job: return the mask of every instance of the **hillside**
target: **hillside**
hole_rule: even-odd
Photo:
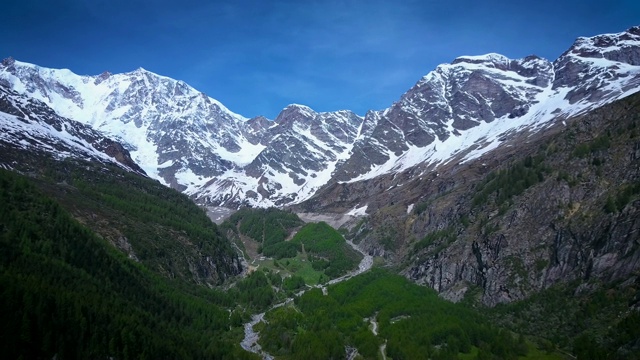
[[[514,301],[555,284],[579,280],[586,284],[628,279],[638,272],[639,264],[637,200],[640,194],[638,167],[638,135],[640,96],[636,95],[536,134],[524,134],[476,161],[448,164],[417,179],[407,172],[395,177],[378,178],[358,186],[340,185],[335,187],[331,196],[321,195],[316,202],[307,202],[308,209],[350,208],[358,204],[326,203],[321,200],[347,193],[354,199],[368,198],[369,217],[354,232],[354,237],[372,252],[383,256],[400,267],[405,276],[435,289],[448,299],[459,300],[467,290],[480,286],[480,301],[488,305]],[[370,191],[382,187],[390,190],[375,194]]]
[[[240,358],[250,356],[239,349],[241,325],[255,312],[264,311],[302,287],[294,280],[300,276],[288,277],[286,258],[280,259],[281,269],[265,267],[234,283],[226,292],[214,291],[193,285],[192,280],[177,278],[173,282],[148,270],[153,264],[128,257],[71,216],[65,208],[82,197],[65,196],[56,201],[42,191],[54,193],[50,187],[63,186],[65,192],[74,192],[68,185],[50,182],[51,177],[29,178],[2,170],[2,177],[2,255],[3,308],[8,321],[2,329],[7,346],[18,355],[51,357],[53,353],[62,358],[116,356],[123,359],[144,357],[197,358],[222,357]],[[634,354],[635,312],[626,312],[626,303],[638,285],[628,284],[595,294],[585,294],[574,303],[570,293],[542,293],[521,304],[496,308],[494,312],[480,308],[491,320],[470,307],[478,290],[470,291],[461,305],[453,305],[435,297],[437,293],[415,285],[386,271],[373,271],[328,288],[329,297],[317,289],[295,298],[295,306],[271,310],[266,316],[268,324],[259,323],[263,348],[274,354],[286,357],[304,354],[308,357],[357,352],[369,359],[381,352],[398,357],[428,354],[432,357],[463,356],[470,358],[492,354],[499,357],[527,354],[533,358],[545,350],[550,358],[558,358],[556,346],[582,355],[586,352]],[[290,242],[304,245],[308,256],[329,259],[345,243],[332,241],[339,234],[321,222],[302,227]],[[240,212],[238,218],[267,220],[283,218],[291,220],[290,225],[298,225],[295,215],[272,209]],[[421,337],[407,336],[426,322],[439,325]],[[585,320],[579,324],[557,312],[564,306],[576,310],[575,316]],[[534,330],[552,320],[550,316],[561,319],[555,332]],[[121,182],[122,188],[135,192],[136,181]],[[341,319],[336,327],[325,321],[328,316]],[[512,335],[491,324],[512,329],[517,335]],[[433,318],[435,308],[449,315]],[[120,337],[104,337],[105,332],[120,333]],[[434,241],[449,234],[441,231]],[[149,224],[162,225],[158,220],[149,220]],[[166,335],[178,340],[167,343]],[[258,227],[257,234],[270,232]],[[64,161],[62,169],[73,168]],[[330,259],[329,266],[341,263]],[[77,338],[86,340],[78,347]],[[91,181],[100,189],[102,183]],[[131,340],[144,337],[144,342]],[[621,312],[622,317],[610,316]],[[527,322],[519,321],[525,315]],[[368,240],[360,239],[363,246]]]
[[[637,353],[637,334],[627,324],[636,323],[640,290],[637,281],[640,269],[639,215],[640,187],[640,142],[640,95],[633,96],[533,134],[525,133],[475,161],[449,163],[436,170],[418,169],[393,176],[376,178],[359,184],[338,184],[305,204],[304,211],[337,212],[366,205],[370,214],[352,227],[349,236],[371,254],[381,256],[408,278],[438,291],[442,297],[475,305],[489,313],[488,307],[497,306],[494,320],[532,336],[540,336],[571,352],[576,341],[583,354],[589,350],[612,357],[629,358],[628,352]],[[422,177],[416,178],[415,171],[426,171]],[[345,199],[340,202],[326,202],[331,198]]]
[[[45,153],[30,153],[5,147],[0,157],[0,163],[11,164],[13,169],[29,175],[38,189],[56,201],[78,221],[126,255],[164,277],[197,284],[218,285],[242,271],[238,255],[226,238],[208,218],[203,210],[199,208],[184,195],[168,188],[153,180],[130,173],[115,166],[73,159],[55,160]]]
[[[224,294],[195,288],[168,281],[127,258],[88,228],[73,218],[65,208],[36,188],[31,179],[0,169],[0,287],[1,291],[0,302],[3,324],[0,328],[0,340],[5,358],[85,358],[156,359],[160,358],[187,359],[229,356],[238,357],[243,356],[229,335],[229,316],[222,306],[229,303]]]
[[[316,285],[339,277],[356,268],[363,256],[348,245],[340,233],[324,222],[306,224],[294,213],[273,208],[263,209],[242,208],[220,225],[229,238],[244,249],[245,256],[251,269],[269,269],[285,278],[284,287],[299,288],[305,285]]]

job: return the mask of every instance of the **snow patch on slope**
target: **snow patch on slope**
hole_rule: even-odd
[[[365,216],[367,215],[366,212],[368,208],[368,204],[364,204],[366,205],[359,207],[355,207],[345,214],[347,215],[354,216],[354,217],[361,216]]]
[[[20,148],[27,150],[39,149],[50,153],[59,159],[71,157],[80,158],[86,160],[91,160],[98,159],[106,162],[113,163],[123,168],[123,166],[104,153],[98,150],[86,141],[68,133],[64,127],[61,132],[49,124],[33,119],[23,119],[7,113],[0,112],[0,140],[4,141]],[[54,148],[49,144],[57,144],[61,144]]]

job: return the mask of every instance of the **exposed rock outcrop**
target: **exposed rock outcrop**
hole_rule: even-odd
[[[490,306],[521,299],[555,284],[583,284],[579,289],[587,290],[601,283],[623,282],[640,272],[640,146],[640,95],[635,95],[585,115],[534,134],[521,134],[506,141],[502,147],[474,161],[448,164],[430,172],[425,168],[421,177],[404,173],[391,177],[381,177],[360,183],[335,185],[331,196],[340,200],[334,205],[320,198],[306,204],[308,208],[327,212],[358,206],[363,199],[367,199],[369,218],[353,230],[351,235],[373,254],[384,256],[391,263],[404,264],[404,274],[415,281],[433,288],[450,300],[461,300],[470,289],[478,289],[483,303]],[[366,190],[374,187],[388,190],[377,195]]]

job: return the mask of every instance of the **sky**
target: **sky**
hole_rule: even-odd
[[[619,32],[640,24],[640,0],[577,1],[571,0],[503,1],[325,0],[274,1],[262,0],[213,1],[195,0],[21,0],[4,2],[0,16],[0,58],[8,57],[45,67],[66,68],[79,75],[96,75],[106,71],[114,73],[129,72],[141,67],[158,74],[181,80],[221,102],[231,110],[246,117],[262,115],[273,120],[288,103],[304,104],[318,111],[352,110],[362,116],[368,111],[387,108],[422,77],[442,63],[449,63],[459,56],[496,52],[515,59],[534,54],[553,61],[570,47],[577,37]]]

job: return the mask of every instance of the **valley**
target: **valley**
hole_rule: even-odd
[[[321,288],[323,295],[327,295],[327,290],[326,286],[336,284],[363,273],[371,269],[373,265],[373,258],[360,250],[351,242],[347,242],[353,249],[361,253],[364,256],[358,265],[357,269],[353,270],[346,274],[334,279],[329,280],[326,284],[318,284],[313,282],[313,279],[303,277],[305,284],[310,285],[298,291],[294,296],[298,297],[302,296],[307,290]],[[241,343],[242,348],[248,351],[258,354],[264,359],[271,359],[274,357],[263,351],[259,343],[260,335],[253,328],[259,324],[263,323],[266,312],[251,316],[251,321],[244,324],[244,337]],[[285,301],[275,305],[267,311],[273,311],[277,308],[291,304],[295,298],[287,298]],[[294,276],[291,274],[287,275],[285,272],[284,276]],[[374,330],[374,335],[378,334]],[[267,265],[265,268],[269,268]],[[382,353],[384,357],[384,351]]]
[[[360,115],[348,110],[319,112],[300,104],[287,105],[274,120],[243,117],[183,82],[140,69],[128,73],[85,76],[6,58],[0,65],[0,310],[5,323],[0,329],[0,343],[8,358],[185,359],[640,359],[640,26],[621,32],[579,38],[553,62],[533,55],[514,60],[498,54],[458,57],[426,74],[387,108]]]

